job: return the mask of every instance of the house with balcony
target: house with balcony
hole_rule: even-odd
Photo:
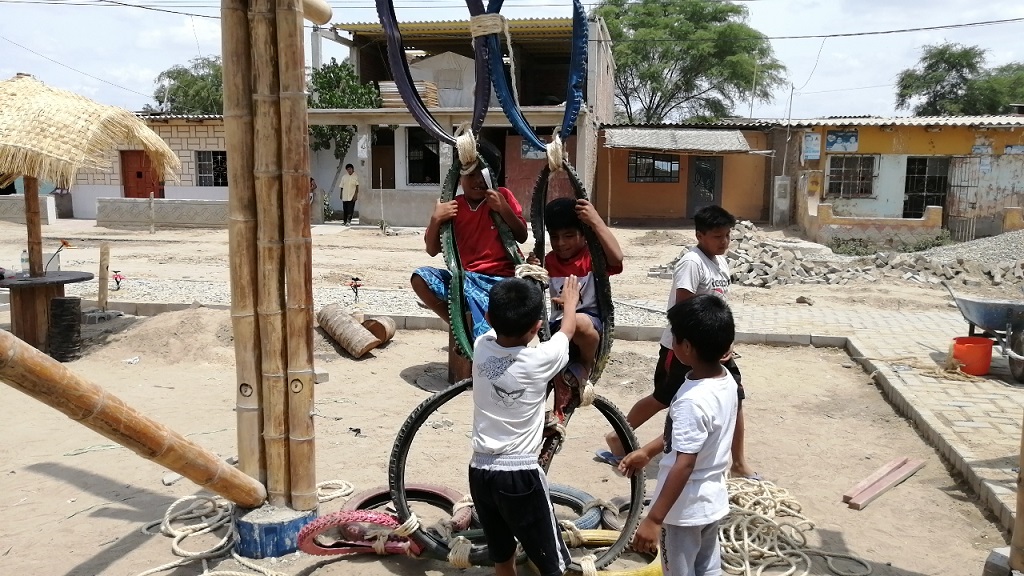
[[[425,226],[440,192],[440,185],[452,161],[452,149],[440,143],[419,127],[393,88],[394,78],[387,60],[386,38],[379,22],[340,24],[313,33],[314,67],[323,37],[346,45],[360,81],[378,84],[384,101],[382,109],[309,110],[310,125],[356,125],[358,133],[344,162],[354,165],[362,183],[357,208],[361,222],[385,221],[392,225]],[[419,91],[439,124],[454,131],[471,117],[475,85],[472,39],[468,21],[402,23],[401,32],[410,60],[410,69]],[[561,123],[568,80],[572,25],[570,18],[508,20],[513,59],[506,58],[506,72],[513,76],[521,108],[532,127],[547,140]],[[584,107],[571,137],[566,142],[569,157],[589,191],[593,187],[599,125],[613,121],[614,66],[609,35],[603,20],[596,18],[589,20],[588,72]],[[513,129],[493,96],[480,136],[498,148],[503,160],[497,183],[511,189],[523,206],[529,206],[534,183],[546,160],[543,152],[531,149]],[[311,155],[311,173],[323,187],[332,181],[339,163],[330,150]],[[571,194],[568,180],[561,172],[553,177],[548,191],[552,197]],[[340,207],[337,191],[332,191],[332,201]]]

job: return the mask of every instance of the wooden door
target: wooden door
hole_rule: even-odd
[[[154,193],[154,198],[164,198],[164,185],[159,176],[152,167],[150,159],[144,151],[121,151],[120,153],[123,194],[124,198],[149,198],[150,192]]]
[[[692,156],[690,164],[690,175],[688,197],[687,218],[693,218],[696,212],[709,205],[721,205],[722,199],[723,162],[722,156]]]

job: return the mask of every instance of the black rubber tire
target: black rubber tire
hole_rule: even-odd
[[[415,484],[407,487],[407,497],[409,501],[422,502],[435,506],[451,514],[456,503],[464,496],[460,493],[450,488],[438,485],[422,484]],[[363,491],[353,495],[343,506],[341,510],[368,510],[378,508],[392,502],[389,487],[381,486]]]
[[[415,434],[434,412],[454,398],[472,387],[472,379],[467,379],[457,383],[427,399],[414,409],[397,434],[389,464],[389,485],[392,497],[400,522],[405,522],[410,516],[409,501],[405,484],[405,467]],[[640,519],[645,492],[645,476],[641,473],[630,478],[631,485],[630,498],[631,505],[618,541],[598,556],[595,564],[598,570],[608,565],[620,556],[629,543]],[[621,411],[605,398],[597,396],[593,404],[606,418],[627,452],[638,449],[639,445],[633,432]],[[424,548],[423,555],[446,561],[450,550],[447,544],[423,530],[419,530],[411,536]],[[470,563],[479,566],[493,565],[485,545],[474,545],[470,557]],[[581,572],[580,566],[575,562],[570,565],[570,570]]]
[[[552,504],[568,507],[580,516],[573,522],[579,530],[599,529],[601,522],[600,507],[588,506],[596,500],[592,495],[573,487],[561,484],[549,484],[549,491]]]

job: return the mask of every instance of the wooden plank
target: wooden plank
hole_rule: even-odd
[[[891,472],[869,488],[863,491],[849,502],[849,507],[856,510],[862,510],[871,502],[892,488],[904,481],[926,465],[924,460],[910,460]]]
[[[843,494],[842,499],[843,503],[848,503],[856,496],[873,484],[881,479],[889,473],[903,465],[908,461],[908,457],[901,457],[893,460],[880,468]]]

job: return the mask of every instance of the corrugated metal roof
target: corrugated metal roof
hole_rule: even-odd
[[[1024,126],[1024,116],[1012,115],[983,115],[981,116],[935,116],[889,117],[866,116],[850,117],[833,117],[810,119],[794,119],[788,123],[793,127],[852,126],[954,126],[977,127],[1014,126]],[[780,125],[787,125],[786,120],[780,120]]]
[[[605,143],[607,147],[685,152],[737,153],[750,151],[747,141],[739,130],[709,130],[652,128],[610,128],[605,130]]]
[[[508,19],[509,30],[513,35],[544,36],[553,34],[558,36],[571,35],[572,29],[572,18],[528,18],[526,19]],[[399,23],[403,37],[418,37],[463,35],[470,36],[469,20],[446,20],[444,21],[428,21],[406,22]],[[385,36],[380,22],[335,23],[332,27],[338,30],[351,33],[357,33],[363,36],[378,37]]]
[[[620,123],[602,124],[601,129],[628,128],[665,129],[707,129],[711,128],[718,129],[749,130],[764,130],[779,125],[775,122],[755,119],[725,119],[717,121],[705,122],[654,123]]]
[[[137,112],[136,116],[144,120],[150,121],[173,120],[197,121],[214,120],[223,120],[223,115],[197,114],[158,114],[142,112]]]

